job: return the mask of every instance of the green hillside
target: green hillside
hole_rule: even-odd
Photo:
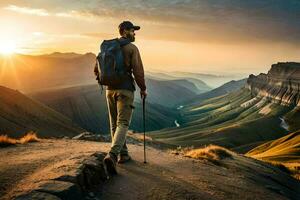
[[[154,139],[158,141],[176,146],[198,146],[214,144],[231,148],[235,148],[242,152],[269,140],[276,139],[289,132],[282,127],[280,117],[292,111],[291,107],[282,106],[278,104],[272,103],[264,98],[253,97],[248,89],[244,88],[228,94],[201,101],[197,104],[196,100],[192,104],[184,105],[180,110],[181,116],[180,127],[176,128],[168,128],[157,131],[150,132],[149,135]]]

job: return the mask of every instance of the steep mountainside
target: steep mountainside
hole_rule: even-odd
[[[300,123],[293,116],[299,116],[298,98],[299,94],[299,90],[293,89],[296,85],[300,83],[296,78],[300,70],[299,64],[293,63],[280,63],[274,66],[264,78],[256,78],[252,75],[250,75],[244,88],[227,94],[202,101],[197,102],[197,99],[191,104],[184,105],[179,109],[182,116],[181,121],[179,121],[180,127],[174,128],[169,128],[149,133],[155,140],[175,145],[192,146],[190,145],[199,146],[206,145],[211,143],[231,148],[241,152],[246,152],[258,145],[281,137],[292,131],[299,130]],[[286,84],[292,82],[294,84]]]
[[[236,80],[238,81],[233,80],[228,82],[221,86],[214,89],[200,94],[187,100],[181,103],[184,104],[190,104],[188,105],[195,104],[199,104],[199,102],[203,101],[203,100],[219,96],[224,95],[230,92],[235,91],[243,87],[244,87],[245,84],[247,79]],[[179,104],[178,106],[180,106]]]
[[[300,63],[290,62],[282,63],[273,64],[271,68],[267,74],[262,73],[257,76],[251,74],[247,81],[246,88],[250,89],[252,94],[261,97],[265,97],[269,99],[274,102],[284,105],[300,106]]]
[[[291,107],[294,109],[283,117],[289,125],[289,130],[294,131],[300,129],[300,122],[299,124],[300,116],[299,108],[300,104],[300,63],[290,62],[280,62],[276,64],[273,64],[271,68],[267,74],[262,73],[257,76],[250,75],[247,81],[246,87],[250,90],[252,95],[261,98],[265,98],[272,102],[282,105]]]
[[[19,92],[2,86],[0,86],[0,134],[7,134],[13,137],[18,137],[29,131],[36,131],[40,137],[46,137],[69,136],[73,136],[77,135],[85,130],[77,125],[68,118],[63,115],[44,105],[38,102],[31,99]]]
[[[94,84],[92,85],[88,85],[65,88],[59,89],[47,90],[40,92],[28,94],[33,98],[42,102],[57,111],[67,116],[86,130],[98,133],[109,133],[109,125],[106,101],[105,96],[105,90],[103,90],[102,96],[98,85]],[[177,111],[170,109],[159,104],[153,104],[147,101],[146,102],[146,130],[150,131],[153,130],[157,130],[163,128],[175,126],[174,120],[177,119],[179,115]],[[140,101],[137,101],[140,97],[138,92],[135,93],[136,101],[134,103],[135,108],[130,129],[137,131],[142,131],[143,126],[142,119],[142,105]]]

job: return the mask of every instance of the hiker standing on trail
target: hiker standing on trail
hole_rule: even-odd
[[[140,26],[136,26],[129,21],[123,21],[119,26],[119,32],[122,37],[110,40],[105,40],[101,45],[101,51],[97,58],[98,61],[95,67],[94,71],[98,81],[101,85],[106,85],[106,97],[109,114],[110,126],[112,141],[111,148],[110,150],[104,159],[104,163],[109,173],[113,174],[117,174],[116,163],[124,163],[131,160],[126,143],[126,137],[132,116],[134,107],[133,103],[134,101],[135,81],[140,89],[140,95],[142,99],[145,99],[147,95],[142,60],[138,48],[131,42],[135,42],[135,31],[140,29]],[[134,78],[131,76],[133,72]],[[111,69],[115,69],[112,72]]]

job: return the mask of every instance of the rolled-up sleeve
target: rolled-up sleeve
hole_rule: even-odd
[[[131,64],[133,72],[134,77],[137,84],[142,91],[146,90],[146,87],[144,75],[144,69],[140,54],[138,48],[134,48],[132,55]]]

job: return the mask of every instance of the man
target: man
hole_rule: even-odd
[[[124,59],[124,63],[126,68],[129,73],[128,78],[125,83],[117,86],[107,86],[106,91],[106,98],[108,107],[112,142],[110,151],[104,159],[104,163],[109,173],[113,174],[117,174],[116,163],[124,163],[131,160],[131,158],[128,153],[128,149],[126,143],[126,137],[127,133],[131,120],[134,108],[133,104],[134,100],[135,81],[140,89],[141,98],[146,98],[147,94],[144,76],[144,71],[142,62],[138,48],[134,44],[130,43],[135,41],[135,31],[140,29],[140,27],[134,25],[129,21],[123,21],[119,26],[120,39],[128,39],[132,42],[121,47]],[[95,75],[98,75],[98,68],[95,67]],[[131,77],[133,72],[134,77],[135,78]]]

